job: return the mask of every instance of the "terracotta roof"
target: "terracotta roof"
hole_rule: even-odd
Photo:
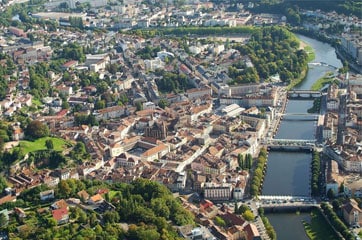
[[[64,199],[62,199],[58,201],[53,204],[54,207],[55,205],[57,209],[61,209],[69,207],[68,206],[68,205]]]
[[[256,226],[255,225],[250,223],[251,224],[249,224],[245,226],[244,230],[247,234],[247,239],[250,240],[255,238],[253,237],[257,237],[260,236],[260,235]]]
[[[15,200],[16,200],[16,196],[6,195],[8,196],[6,196],[2,198],[0,198],[0,205],[7,202],[11,202]]]
[[[68,210],[65,208],[60,208],[62,209],[57,209],[52,211],[53,218],[58,221],[62,220],[67,214],[68,216]]]
[[[90,198],[91,201],[95,203],[103,200],[103,197],[99,194],[97,194],[93,196]]]
[[[149,156],[151,156],[166,149],[168,147],[164,144],[161,144],[148,150],[141,155],[148,157]]]
[[[362,211],[358,206],[357,202],[353,199],[350,199],[352,200],[348,200],[350,201],[348,202],[343,206],[343,210],[347,212],[349,214],[350,214],[354,211],[358,211],[358,212],[362,213]]]
[[[63,64],[63,67],[68,67],[66,68],[73,66],[77,64],[78,62],[74,60],[70,60],[72,61],[69,61]]]
[[[88,200],[89,198],[89,194],[84,190],[80,191],[76,194],[79,196],[79,197],[85,199],[83,200]]]

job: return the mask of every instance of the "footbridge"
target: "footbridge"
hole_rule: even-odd
[[[287,92],[288,98],[307,98],[305,99],[314,98],[318,98],[322,96],[322,93],[320,91],[304,90],[291,90]]]
[[[312,63],[308,63],[308,65],[317,66],[325,66],[330,67],[335,69],[339,69],[337,67],[327,63],[323,62],[310,62]]]

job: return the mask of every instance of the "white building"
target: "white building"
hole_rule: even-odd
[[[154,71],[156,69],[162,68],[166,65],[165,64],[160,58],[156,57],[155,59],[151,60],[144,60],[144,62],[146,70],[150,71]]]

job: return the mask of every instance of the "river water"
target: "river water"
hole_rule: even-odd
[[[268,167],[262,191],[263,195],[281,195],[310,196],[310,163],[312,157],[310,153],[300,152],[278,152],[270,151],[268,158]],[[298,215],[294,213],[289,214],[268,214],[267,216],[275,229],[279,240],[307,240],[309,239],[305,233],[301,220],[309,220],[309,213],[302,213]],[[316,123],[313,121],[289,121],[283,120],[275,137],[281,139],[315,139]],[[314,49],[316,57],[313,62],[323,62],[338,68],[342,67],[340,60],[338,60],[333,47],[329,45],[301,35],[296,36],[309,45]],[[309,70],[306,77],[302,83],[295,87],[297,89],[304,89],[308,90],[316,80],[322,77],[329,71],[334,71],[334,68],[327,66],[322,66],[310,65]],[[309,100],[290,100],[287,106],[286,113],[307,113],[307,110],[311,107],[313,102]]]

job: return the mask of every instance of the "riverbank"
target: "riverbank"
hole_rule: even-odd
[[[303,223],[307,236],[312,240],[336,240],[340,239],[336,235],[331,227],[326,221],[319,210],[317,209],[313,209],[310,214],[311,218],[309,222],[307,221],[303,221]]]
[[[308,55],[307,60],[308,63],[313,61],[315,58],[315,52],[313,48],[311,46],[304,42],[295,35],[294,35],[300,45],[299,48],[305,51],[307,54]],[[294,87],[303,82],[303,81],[306,77],[308,72],[308,64],[303,70],[298,78],[295,79],[291,81],[291,83],[287,86],[287,90],[293,89]]]
[[[312,176],[311,167],[312,154],[308,154],[295,152],[285,152],[271,151],[268,155],[267,174],[266,172],[262,194],[265,195],[280,195],[311,196],[311,180]],[[266,216],[274,228],[279,239],[309,240],[302,222],[303,220],[311,224],[311,218],[310,213],[301,212],[299,215],[292,213],[268,213]],[[311,121],[286,121],[282,120],[275,137],[276,139],[314,139],[316,128],[315,123]],[[341,62],[336,56],[335,49],[330,45],[302,35],[295,35],[304,43],[299,46],[304,49],[308,45],[315,50],[312,62],[318,63],[323,62],[330,66],[334,66],[338,68],[342,66]],[[314,82],[322,77],[326,72],[331,71],[331,67],[317,64],[313,66],[309,64],[309,69],[305,73],[303,80],[295,89],[310,89]],[[289,100],[287,108],[285,113],[296,113],[305,114],[309,109],[313,107],[314,102],[310,100]],[[317,109],[317,105],[313,108]],[[306,51],[310,52],[307,48]]]
[[[328,72],[321,78],[320,78],[312,85],[311,90],[316,91],[318,91],[326,85],[329,84],[334,83],[335,81],[333,72]]]
[[[295,79],[292,81],[291,82],[287,87],[287,89],[288,91],[292,89],[299,84],[303,82],[303,81],[306,77],[308,72],[308,67],[307,65],[306,69],[304,69],[301,73],[300,77],[296,79]]]

